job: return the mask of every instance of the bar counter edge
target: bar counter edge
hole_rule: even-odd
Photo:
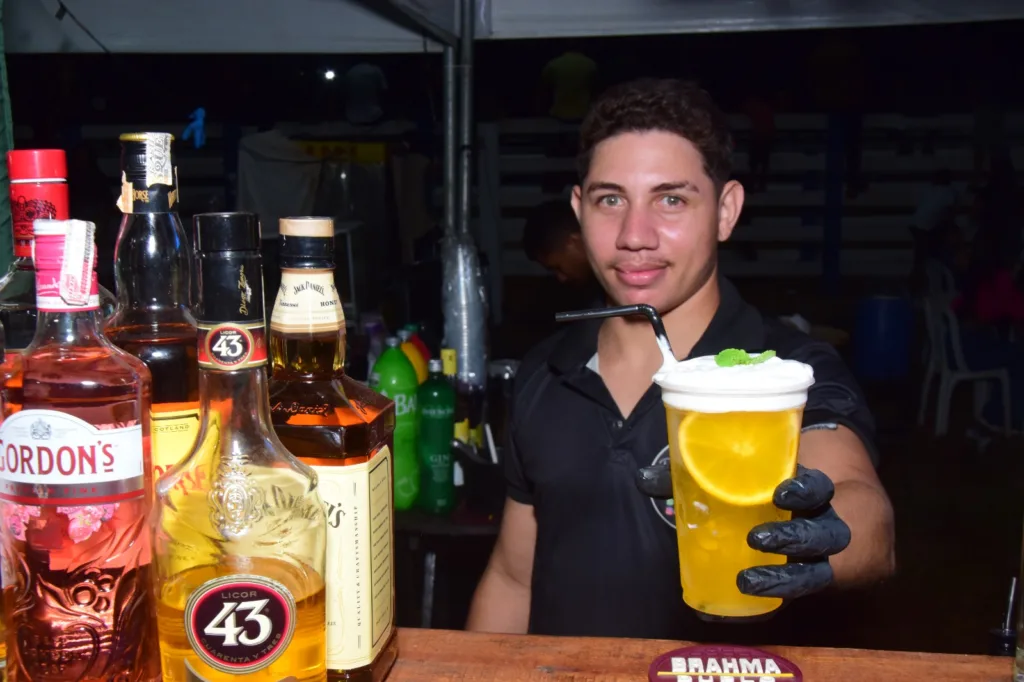
[[[387,682],[417,682],[421,680],[459,680],[463,682],[573,679],[594,682],[638,681],[646,679],[651,662],[659,655],[691,643],[658,640],[490,634],[459,631],[400,628],[398,636],[399,656]],[[850,649],[784,647],[764,646],[764,650],[786,658],[797,665],[808,682],[866,682],[873,679],[892,682],[1009,682],[1013,675],[1013,659],[1005,657]]]

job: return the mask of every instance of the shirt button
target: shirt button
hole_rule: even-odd
[[[612,426],[614,430],[620,430],[624,427],[624,422],[621,420],[617,420],[613,421]]]

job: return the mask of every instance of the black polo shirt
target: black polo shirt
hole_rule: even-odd
[[[697,637],[702,625],[682,600],[672,502],[653,501],[639,492],[634,482],[636,470],[668,457],[666,418],[658,386],[652,384],[628,418],[623,418],[601,377],[586,366],[597,350],[600,320],[572,323],[528,353],[517,372],[511,405],[505,463],[509,497],[534,508],[537,525],[529,631],[541,634],[683,639]],[[860,390],[834,349],[758,312],[741,298],[732,284],[722,278],[720,306],[691,356],[711,355],[730,347],[756,351],[774,348],[782,358],[792,358],[813,365],[815,375],[804,417],[804,426],[843,423],[861,436],[874,459],[873,421]]]

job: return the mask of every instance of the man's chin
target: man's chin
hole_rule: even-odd
[[[645,304],[653,307],[660,313],[664,312],[665,301],[665,297],[659,296],[657,292],[652,290],[630,288],[632,289],[620,290],[611,292],[610,297],[614,305],[620,306]]]

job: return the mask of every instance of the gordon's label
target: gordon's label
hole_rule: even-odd
[[[790,682],[803,682],[802,672],[794,663],[780,656],[762,650],[738,646],[722,645],[688,647],[671,651],[657,657],[649,667],[649,682],[704,682],[709,679],[718,682],[775,682],[779,680]]]
[[[244,675],[265,669],[284,653],[293,637],[296,617],[296,602],[290,591],[282,583],[257,575],[238,574],[225,576],[208,581],[194,591],[187,602],[184,615],[185,629],[190,646],[203,662],[221,672],[234,675]]]
[[[281,274],[281,281],[271,318],[271,330],[286,333],[304,333],[333,332],[344,328],[345,322],[344,312],[335,286],[333,270],[296,270],[284,269]]]
[[[325,508],[327,525],[326,575],[332,577],[327,582],[327,669],[346,670],[371,664],[386,643],[394,628],[393,583],[392,457],[389,447],[383,446],[367,462],[349,466],[313,466],[319,477],[319,492]]]
[[[193,403],[175,403],[168,406],[154,406],[152,411],[151,430],[152,463],[154,471],[154,480],[159,478],[187,455],[193,446],[199,430],[200,423],[198,402]],[[186,494],[197,489],[197,484],[189,481],[186,476],[178,483],[178,487]]]
[[[0,427],[0,499],[22,504],[55,505],[105,504],[138,497],[144,494],[144,458],[142,428],[139,424],[99,428],[75,416],[51,410],[27,409],[18,412],[5,419]]]
[[[198,363],[200,367],[224,370],[232,370],[248,368],[264,365],[267,360],[265,336],[265,328],[262,322],[254,322],[236,323],[231,322],[214,325],[199,324],[199,337]]]

